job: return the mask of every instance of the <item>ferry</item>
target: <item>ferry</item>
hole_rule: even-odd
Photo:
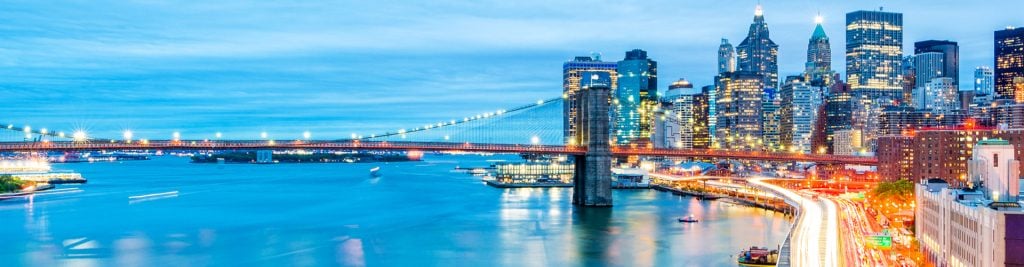
[[[741,251],[737,257],[737,263],[741,266],[776,266],[779,258],[779,250],[770,250],[766,247],[758,247],[754,246]]]
[[[678,218],[677,220],[680,222],[691,223],[695,223],[699,221],[698,219],[691,214],[685,217]]]

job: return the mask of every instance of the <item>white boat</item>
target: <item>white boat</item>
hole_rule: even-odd
[[[378,165],[377,167],[371,168],[370,171],[370,175],[373,177],[378,177],[382,175],[379,172],[381,168]]]

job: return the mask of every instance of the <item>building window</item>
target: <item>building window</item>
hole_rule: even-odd
[[[993,154],[993,161],[994,167],[999,167],[999,154],[995,153],[997,154]]]

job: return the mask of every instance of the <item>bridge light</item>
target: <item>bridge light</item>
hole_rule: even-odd
[[[265,132],[261,132],[260,135],[260,136],[262,139],[266,139],[268,136],[267,132],[263,131]]]
[[[142,144],[147,145],[149,144],[149,140],[147,139],[141,139],[140,141]]]
[[[356,133],[351,133],[351,135],[350,135],[352,139],[356,139],[357,135]]]
[[[531,137],[531,143],[534,145],[538,145],[540,142],[540,140],[538,136],[535,135]]]
[[[27,125],[25,126],[24,126],[23,130],[26,134],[31,133],[31,127]]]
[[[215,135],[216,138],[218,139],[222,138],[222,133],[220,132],[216,132]]]
[[[128,130],[125,130],[123,133],[123,139],[130,142],[133,136],[133,135],[132,131]]]
[[[87,134],[83,131],[81,130],[77,130],[79,131],[75,131],[72,136],[73,140],[78,142],[85,141],[87,138]]]
[[[65,137],[65,133],[63,132],[59,132],[58,135],[58,137],[63,138]]]
[[[48,134],[48,130],[46,128],[42,128],[40,131],[40,133],[44,135]]]
[[[303,132],[303,138],[307,140],[309,140],[311,137],[311,133],[310,131],[307,131]]]
[[[449,140],[450,138],[450,136],[449,135],[445,135],[444,138],[444,140]]]
[[[6,127],[9,129],[13,129],[13,125],[11,124],[10,124]]]
[[[181,137],[181,133],[176,131],[172,133],[172,140],[175,141],[179,141]]]
[[[541,99],[537,101],[537,105],[541,105],[545,102],[543,101],[545,100]]]

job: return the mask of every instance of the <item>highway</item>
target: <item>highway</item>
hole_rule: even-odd
[[[829,200],[807,197],[790,189],[785,188],[768,183],[766,177],[750,178],[750,183],[772,191],[789,199],[797,204],[800,210],[800,214],[794,227],[790,244],[792,254],[790,258],[793,266],[840,266],[839,258],[838,213],[836,205]]]

